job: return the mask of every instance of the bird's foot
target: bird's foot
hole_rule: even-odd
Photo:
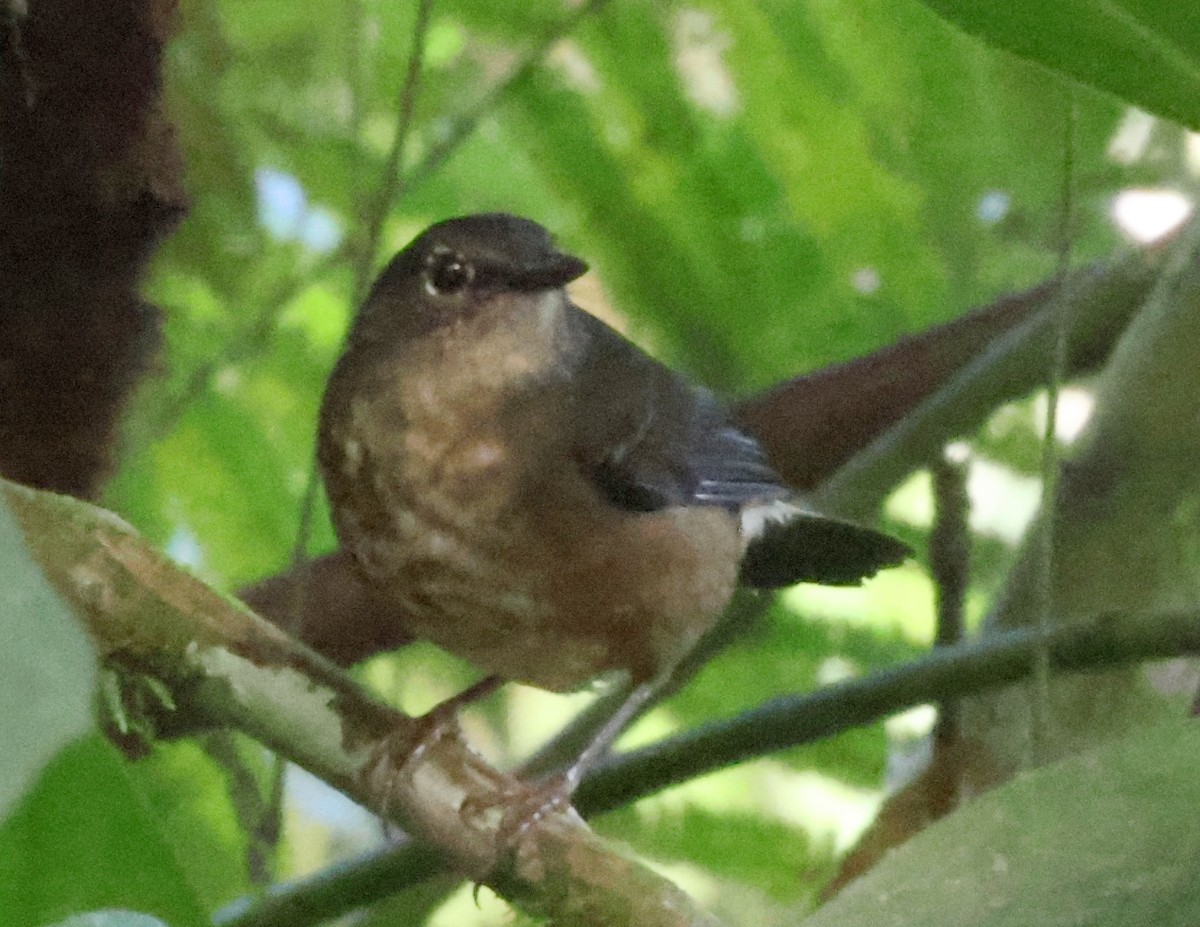
[[[414,770],[426,753],[445,737],[459,735],[458,713],[462,708],[491,694],[503,681],[492,675],[481,680],[462,692],[437,704],[427,712],[385,736],[374,749],[360,772],[360,776],[369,794],[380,797],[379,813],[385,817],[388,812],[388,798],[400,784],[400,777],[411,783]]]
[[[500,810],[500,821],[492,825],[496,830],[498,870],[512,862],[529,830],[551,815],[571,811],[570,799],[587,772],[603,758],[620,732],[662,686],[663,679],[640,684],[627,694],[623,702],[604,723],[570,765],[560,772],[528,784],[522,783],[485,799],[466,799],[459,811],[465,822],[479,821],[496,810]]]
[[[524,785],[507,800],[497,830],[497,842],[501,847],[516,846],[528,831],[550,815],[566,811],[571,805],[571,798],[578,783],[577,779],[568,774],[558,774],[531,784]]]
[[[496,862],[491,871],[482,881],[490,882],[492,877],[512,869],[528,834],[547,818],[562,813],[573,813],[570,800],[579,780],[568,771],[531,783],[516,782],[510,787],[487,797],[469,797],[463,802],[459,813],[465,824],[480,827],[494,827]]]

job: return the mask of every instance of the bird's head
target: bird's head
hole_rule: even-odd
[[[379,276],[354,326],[357,336],[383,335],[405,339],[416,338],[487,311],[499,298],[559,289],[588,270],[583,260],[557,250],[547,229],[530,220],[502,213],[488,213],[450,219],[431,226],[398,254]]]

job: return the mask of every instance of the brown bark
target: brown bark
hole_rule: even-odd
[[[185,212],[181,161],[162,107],[162,55],[176,7],[173,0],[112,3],[107,0],[34,0],[25,15],[10,4],[0,20],[0,424],[0,472],[18,482],[94,498],[112,466],[119,413],[160,344],[159,313],[137,296],[137,284],[155,246]]]
[[[734,409],[739,423],[759,439],[776,469],[797,489],[812,490],[944,386],[1001,339],[1038,320],[1050,321],[1060,295],[1085,294],[1073,308],[1068,365],[1072,377],[1098,368],[1149,290],[1157,263],[1157,253],[1146,252],[1083,268],[1061,281],[1049,281],[1022,292],[1005,295],[954,320],[903,339],[863,357],[797,377],[740,402]],[[1054,327],[1049,325],[1017,347],[1022,356],[997,391],[977,395],[964,420],[943,427],[934,439],[941,444],[978,426],[998,404],[1023,396],[1045,383]],[[907,462],[914,468],[928,460],[928,456]]]

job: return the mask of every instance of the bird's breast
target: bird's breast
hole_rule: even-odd
[[[570,690],[609,670],[623,669],[645,679],[677,659],[719,616],[734,588],[740,540],[735,522],[720,509],[681,508],[651,513],[632,513],[612,507],[580,471],[569,442],[572,431],[564,383],[544,359],[515,348],[483,354],[454,353],[415,362],[382,364],[347,385],[332,379],[321,428],[321,463],[340,541],[353,554],[366,576],[395,600],[409,631],[498,675],[554,690]]]

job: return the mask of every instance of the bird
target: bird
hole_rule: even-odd
[[[351,325],[344,349],[329,378],[318,417],[318,460],[338,540],[364,582],[394,607],[407,632],[477,665],[493,681],[516,681],[559,693],[577,690],[602,676],[623,675],[634,693],[607,739],[720,618],[738,586],[769,590],[804,582],[851,586],[907,558],[908,547],[884,533],[817,513],[781,481],[756,440],[737,426],[715,394],[664,365],[596,317],[575,305],[564,286],[587,272],[586,262],[557,248],[548,230],[531,220],[499,212],[454,217],[428,227],[384,267]]]

